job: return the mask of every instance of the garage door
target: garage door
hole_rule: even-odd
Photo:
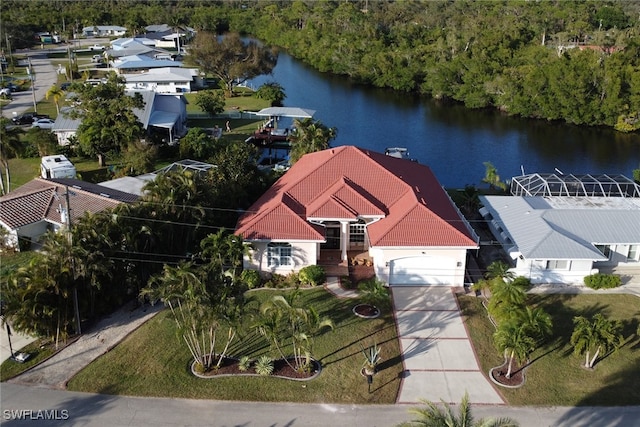
[[[411,257],[401,258],[390,261],[389,266],[390,270],[389,285],[441,285],[450,286],[453,281],[453,277],[455,270],[456,261],[450,258],[421,256],[419,257]]]

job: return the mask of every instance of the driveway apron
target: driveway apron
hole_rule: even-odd
[[[472,404],[504,404],[505,402],[489,380],[481,371],[462,318],[453,290],[445,286],[391,286],[404,367],[404,375],[397,403],[418,403],[422,399],[438,402],[459,403],[466,392]]]

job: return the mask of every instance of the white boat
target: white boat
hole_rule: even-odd
[[[401,147],[389,147],[385,149],[385,153],[387,156],[404,159],[409,159],[409,153],[407,148]]]

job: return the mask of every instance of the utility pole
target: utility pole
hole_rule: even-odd
[[[64,193],[66,204],[66,215],[65,219],[67,230],[66,229],[69,245],[69,252],[70,264],[72,276],[72,280],[74,280],[73,294],[74,304],[74,310],[76,321],[76,331],[77,335],[81,335],[81,324],[79,312],[79,308],[77,290],[77,286],[75,283],[75,270],[74,259],[71,253],[73,244],[71,224],[70,194],[68,186],[65,186],[65,195]]]
[[[31,84],[31,88],[33,100],[34,112],[38,113],[37,112],[37,106],[35,94],[35,75],[32,69],[32,66],[30,57],[28,57],[28,63],[29,65],[27,69],[27,72],[30,78]]]

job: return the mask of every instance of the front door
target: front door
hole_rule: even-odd
[[[321,249],[340,249],[340,227],[327,227],[325,233],[326,243],[321,244]]]

